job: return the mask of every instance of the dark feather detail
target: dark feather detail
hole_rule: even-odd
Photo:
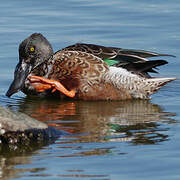
[[[148,61],[148,59],[138,56],[134,55],[124,54],[119,54],[114,58],[111,59],[113,60],[117,60],[117,63],[122,63],[126,62],[130,63],[137,62],[144,62]]]
[[[173,55],[165,54],[160,54],[153,52],[148,51],[131,49],[127,49],[111,47],[107,47],[99,45],[89,44],[82,43],[79,43],[72,45],[65,48],[62,50],[76,51],[80,51],[89,53],[101,58],[102,59],[111,59],[116,60],[120,62],[140,62],[149,61],[146,58],[158,56],[170,56],[174,57]]]
[[[152,61],[141,62],[129,63],[123,63],[125,64],[120,63],[119,65],[117,64],[114,66],[123,68],[127,69],[127,70],[139,75],[143,77],[149,77],[147,78],[152,77],[147,73],[159,73],[152,68],[157,68],[155,67],[160,66],[168,63],[167,61],[163,60],[154,60]]]
[[[127,69],[127,70],[144,77],[152,77],[147,73],[157,73],[157,71],[155,70],[157,66],[160,66],[168,63],[164,60],[154,60],[150,61],[146,58],[152,57],[163,56],[168,56],[175,57],[175,56],[167,54],[161,54],[153,52],[148,51],[131,49],[127,49],[112,47],[105,47],[105,46],[90,44],[78,43],[71,46],[69,46],[63,49],[64,50],[78,51],[85,52],[92,54],[104,60],[107,59],[114,60],[118,62],[112,66],[119,67],[121,67]]]
[[[123,48],[119,49],[119,54],[133,55],[138,56],[144,58],[154,57],[159,56],[167,56],[176,57],[173,55],[165,54],[161,54],[154,52],[147,51],[143,50],[127,49],[121,49]],[[117,47],[116,49],[118,49]]]

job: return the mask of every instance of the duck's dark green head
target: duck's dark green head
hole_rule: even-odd
[[[38,33],[34,33],[23,41],[20,45],[19,48],[19,62],[16,67],[14,74],[14,79],[7,92],[6,95],[7,96],[9,97],[20,90],[24,85],[26,79],[29,73],[36,67],[42,63],[50,58],[53,54],[53,50],[51,45],[48,41],[42,34]]]

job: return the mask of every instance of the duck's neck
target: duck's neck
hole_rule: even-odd
[[[40,64],[36,67],[35,67],[31,73],[33,75],[44,77],[48,78],[49,72],[51,71],[53,63],[54,63],[53,60],[52,55],[51,57]]]

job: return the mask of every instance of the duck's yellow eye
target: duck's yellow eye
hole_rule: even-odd
[[[33,47],[31,47],[30,50],[32,52],[34,52],[35,48]]]

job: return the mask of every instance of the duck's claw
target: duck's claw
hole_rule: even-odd
[[[76,92],[75,90],[70,90],[72,91],[67,90],[59,81],[47,79],[43,77],[37,76],[29,76],[28,78],[32,84],[32,85],[38,92],[42,92],[48,89],[54,88],[52,90],[52,92],[55,92],[57,90],[66,95],[67,96],[74,98],[72,97],[74,97]]]
[[[51,92],[54,93],[56,90],[56,88],[53,88]]]

